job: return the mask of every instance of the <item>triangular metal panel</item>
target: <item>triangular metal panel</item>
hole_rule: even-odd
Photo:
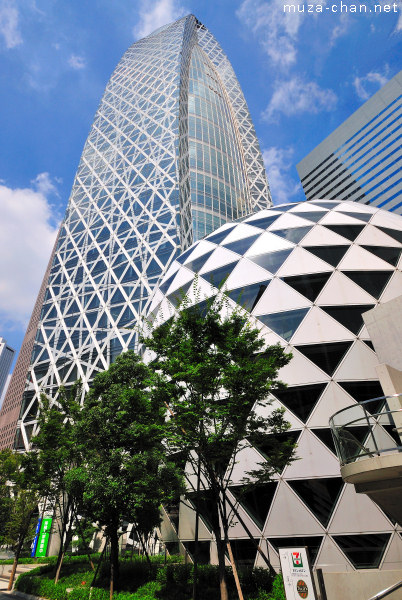
[[[371,223],[370,222],[357,238],[355,241],[360,245],[367,245],[390,246],[397,246],[402,247],[402,243],[400,243],[393,238],[382,231]]]
[[[375,298],[374,298],[342,273],[336,270],[332,275],[324,288],[315,301],[319,305],[336,305],[359,304],[376,304],[377,302]]]
[[[378,377],[375,367],[379,364],[376,356],[367,346],[362,340],[356,340],[352,347],[345,357],[333,376],[337,380],[363,380],[377,379]]]
[[[289,310],[301,308],[306,308],[312,306],[312,303],[306,298],[285,283],[280,278],[275,277],[272,281],[256,306],[252,314],[256,316],[276,311],[279,307],[282,310]]]
[[[255,235],[261,235],[261,228],[253,227],[251,223],[250,224],[244,223],[240,223],[229,233],[222,243],[226,244],[246,238]]]
[[[286,467],[282,475],[286,479],[297,479],[306,478],[340,476],[340,467],[338,459],[326,448],[324,448],[322,444],[311,432],[305,429],[299,439],[296,451],[296,456],[300,458]]]
[[[288,365],[279,370],[278,378],[289,385],[298,385],[322,382],[328,381],[329,377],[296,349],[292,347],[290,347],[293,357]]]
[[[198,274],[202,275],[202,273],[208,272],[213,269],[216,269],[232,262],[235,260],[239,260],[239,256],[235,253],[223,247],[219,246],[216,249],[208,259],[200,270]]]
[[[392,525],[383,513],[369,497],[365,494],[357,494],[352,484],[347,484],[342,494],[341,498],[330,523],[329,528],[330,533],[334,535],[340,534],[353,533],[387,531],[394,529]]]
[[[392,538],[384,557],[382,566],[382,570],[393,570],[402,563],[402,537],[395,531]]]
[[[276,274],[281,277],[313,273],[329,272],[334,269],[322,260],[308,252],[303,248],[297,246]]]
[[[401,295],[402,293],[402,274],[398,269],[392,276],[380,298],[381,298],[381,303],[387,302]]]
[[[301,242],[301,246],[305,247],[310,246],[317,246],[321,245],[325,246],[338,245],[348,245],[351,243],[343,237],[322,226],[323,225],[319,224],[312,228],[312,229]]]
[[[245,258],[242,258],[235,267],[231,273],[227,281],[227,286],[229,290],[243,285],[245,286],[254,283],[265,280],[269,277],[269,273],[264,269],[255,263]]]
[[[316,568],[321,568],[325,569],[325,572],[343,572],[352,571],[353,567],[344,554],[339,549],[330,536],[326,535],[318,555],[316,566]]]
[[[378,210],[372,220],[372,224],[381,227],[396,229],[402,230],[402,217],[399,215],[392,214],[385,210]]]
[[[330,225],[346,225],[353,224],[362,225],[362,221],[350,215],[340,212],[330,211],[320,222],[320,224],[325,226]]]
[[[321,343],[351,340],[355,339],[354,334],[324,312],[317,306],[313,306],[308,314],[290,341],[294,345],[310,343]]]
[[[301,217],[296,215],[289,212],[285,212],[282,216],[277,219],[269,228],[268,230],[274,232],[275,229],[281,229],[297,227],[302,227],[306,226],[311,225],[311,222]]]
[[[390,270],[390,264],[379,258],[372,253],[355,244],[353,244],[338,265],[338,269],[343,270]]]
[[[264,530],[264,537],[280,536],[282,537],[300,535],[317,535],[321,534],[325,531],[316,518],[312,515],[299,498],[284,481],[280,481],[278,487]]]
[[[278,250],[288,249],[292,249],[296,246],[286,240],[268,232],[264,232],[257,240],[249,249],[244,255],[246,257],[255,256],[269,252],[274,252]]]
[[[334,381],[330,381],[330,382],[313,411],[307,422],[307,426],[310,428],[323,427],[329,427],[329,419],[337,412],[354,404],[354,400]]]

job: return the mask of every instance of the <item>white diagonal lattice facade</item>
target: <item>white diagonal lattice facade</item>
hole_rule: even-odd
[[[225,223],[272,204],[259,146],[244,97],[228,60],[214,38],[191,14],[141,40],[127,50],[109,81],[84,148],[54,255],[31,361],[30,373],[21,410],[21,428],[17,436],[17,447],[27,446],[34,427],[38,395],[43,392],[56,399],[60,384],[69,385],[80,377],[86,390],[94,374],[105,369],[120,352],[135,345],[136,333],[132,328],[146,311],[151,293],[176,256],[194,242]]]

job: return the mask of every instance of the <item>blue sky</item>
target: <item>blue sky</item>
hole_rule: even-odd
[[[402,1],[398,0],[389,12],[374,12],[374,4],[386,5],[385,0],[366,1],[367,13],[350,13],[353,2],[342,0],[348,11],[340,12],[340,0],[309,1],[313,11],[293,14],[284,14],[282,0],[77,0],[0,0],[0,247],[0,335],[18,350],[48,261],[58,225],[63,215],[83,146],[105,85],[119,59],[130,44],[162,25],[191,12],[209,28],[224,48],[236,72],[248,102],[266,164],[275,203],[304,199],[295,166],[301,159],[402,67]]]

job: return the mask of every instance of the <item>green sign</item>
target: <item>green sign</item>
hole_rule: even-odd
[[[36,557],[45,557],[47,552],[47,548],[52,524],[52,517],[44,517],[42,521],[36,552]]]

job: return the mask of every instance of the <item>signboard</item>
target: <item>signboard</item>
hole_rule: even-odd
[[[317,600],[309,561],[306,547],[301,547],[297,548],[279,548],[279,554],[286,596],[286,600],[298,600],[302,599]]]
[[[37,543],[36,553],[36,557],[45,557],[46,555],[49,538],[51,530],[52,522],[52,517],[44,517],[41,524],[40,531]]]
[[[39,518],[37,524],[35,532],[35,536],[31,547],[31,556],[32,558],[35,557],[36,550],[38,541],[39,534],[41,526],[41,522],[42,520],[43,519]]]

